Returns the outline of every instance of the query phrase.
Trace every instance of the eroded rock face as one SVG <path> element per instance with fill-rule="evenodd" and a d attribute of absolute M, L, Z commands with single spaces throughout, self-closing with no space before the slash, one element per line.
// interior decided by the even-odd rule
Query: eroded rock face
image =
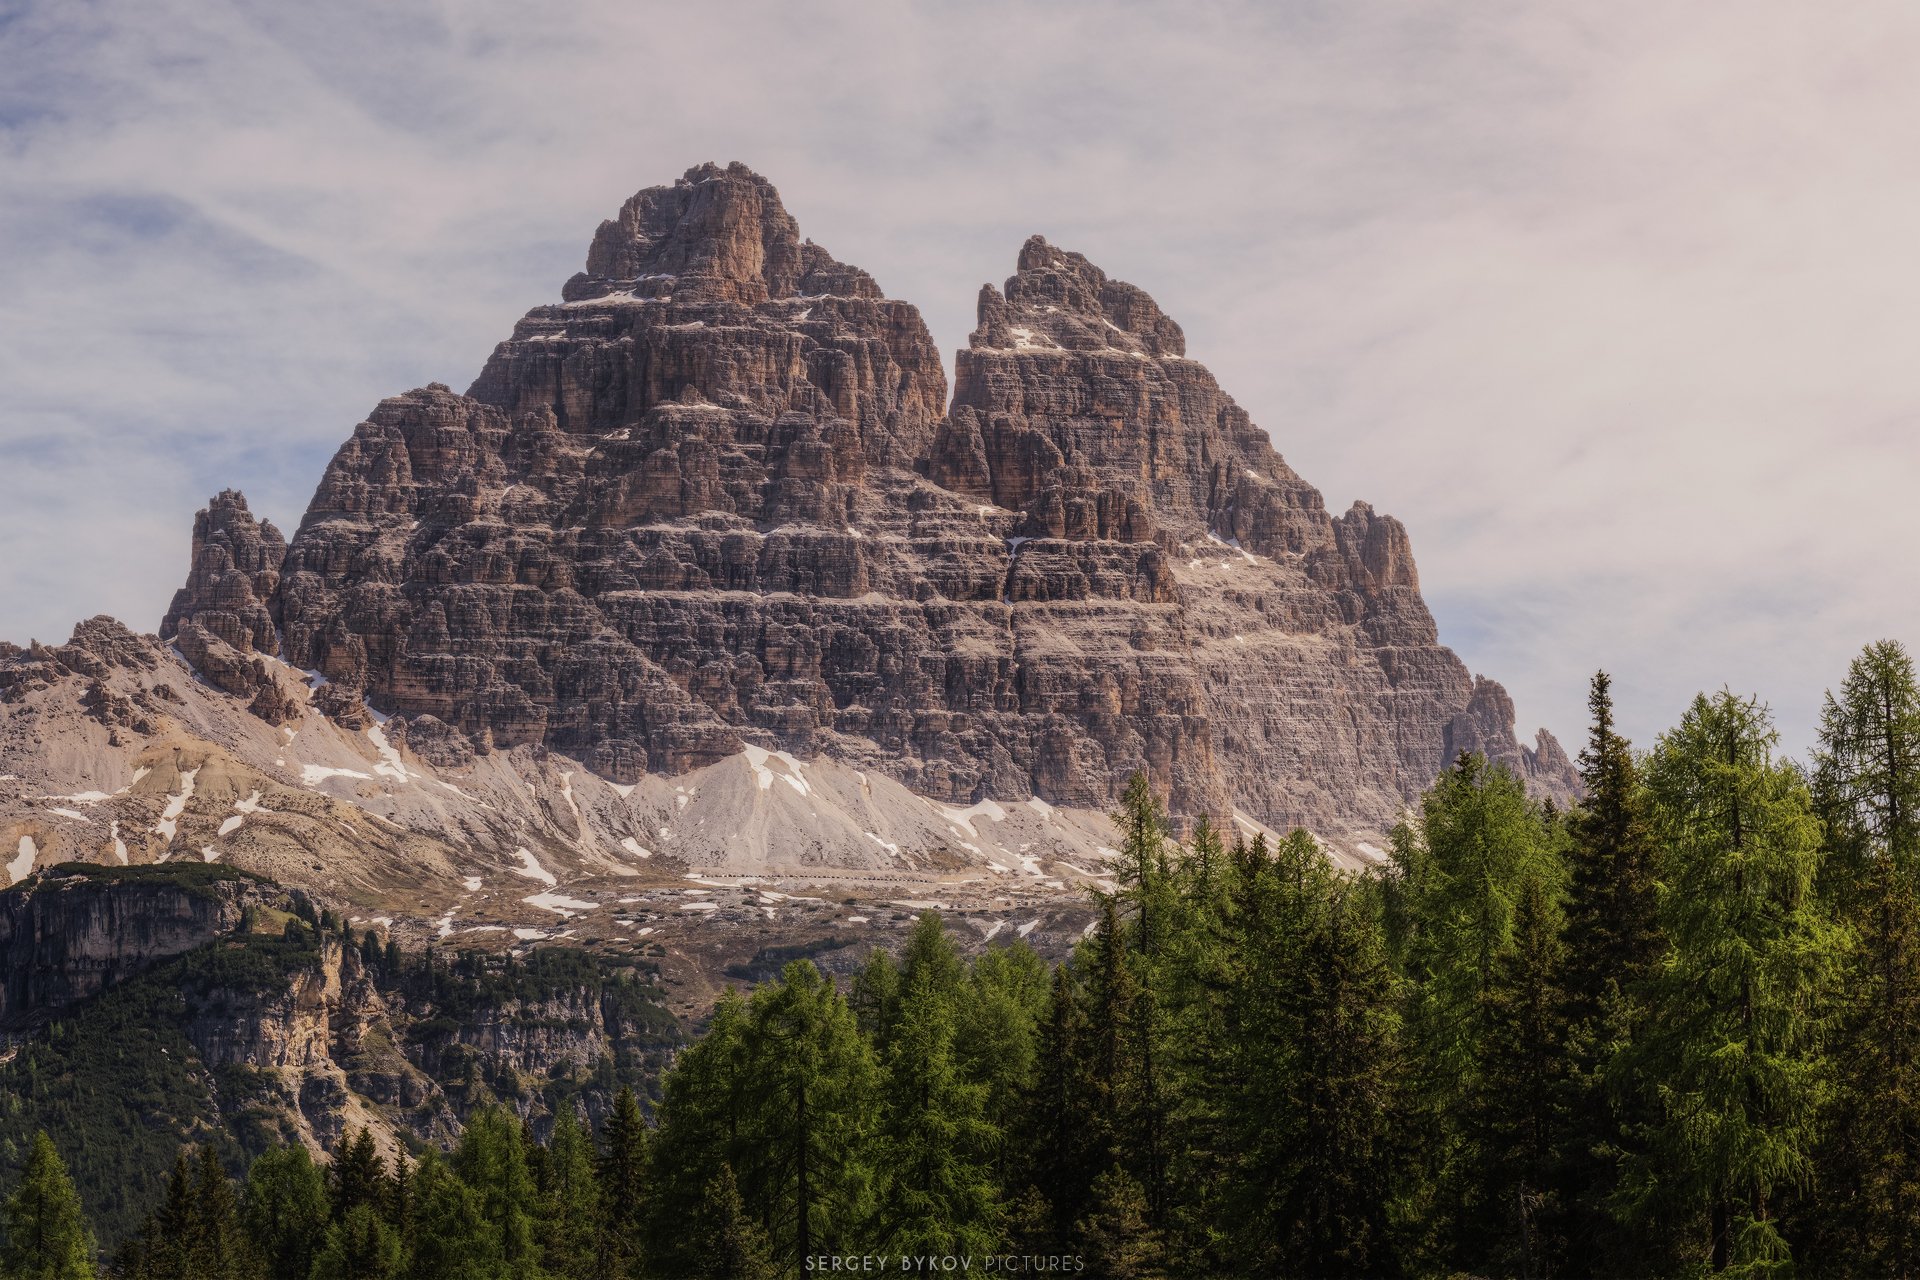
<path fill-rule="evenodd" d="M 1464 666 L 1436 641 L 1403 527 L 1360 503 L 1337 519 L 1186 349 L 1181 329 L 1143 292 L 1035 236 L 1003 290 L 983 289 L 971 347 L 959 354 L 950 413 L 940 359 L 916 309 L 801 237 L 770 184 L 741 166 L 706 166 L 636 196 L 596 233 L 584 271 L 518 324 L 464 396 L 437 384 L 383 402 L 334 457 L 285 556 L 236 495 L 221 495 L 196 522 L 193 574 L 167 619 L 173 631 L 192 623 L 235 652 L 273 648 L 383 710 L 413 716 L 449 754 L 541 743 L 618 782 L 710 764 L 750 743 L 882 771 L 933 797 L 1109 805 L 1131 771 L 1145 768 L 1182 817 L 1242 808 L 1269 824 L 1386 825 L 1468 738 L 1502 758 L 1522 758 L 1508 721 L 1496 732 Z M 1569 785 L 1556 746 L 1535 773 L 1548 790 Z"/>
<path fill-rule="evenodd" d="M 242 493 L 225 489 L 196 515 L 193 532 L 191 566 L 186 584 L 177 592 L 159 630 L 162 637 L 174 637 L 185 624 L 196 624 L 234 650 L 272 655 L 277 651 L 276 632 L 269 605 L 275 594 L 287 543 L 271 521 L 255 522 Z"/>

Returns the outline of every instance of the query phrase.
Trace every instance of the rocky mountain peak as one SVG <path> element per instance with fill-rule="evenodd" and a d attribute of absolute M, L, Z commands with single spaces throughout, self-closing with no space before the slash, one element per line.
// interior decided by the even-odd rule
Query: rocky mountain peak
<path fill-rule="evenodd" d="M 843 265 L 810 241 L 804 242 L 773 185 L 738 161 L 723 168 L 711 162 L 691 168 L 674 185 L 646 188 L 628 200 L 614 219 L 601 223 L 589 249 L 585 270 L 568 281 L 563 296 L 570 303 L 620 294 L 638 298 L 679 298 L 687 302 L 733 301 L 750 305 L 812 293 L 879 298 L 879 289 L 865 273 Z"/>
<path fill-rule="evenodd" d="M 1185 356 L 1184 332 L 1141 288 L 1110 278 L 1082 254 L 1058 248 L 1036 234 L 1022 245 L 1015 274 L 1006 281 L 1003 293 L 984 285 L 978 307 L 979 327 L 969 340 L 973 348 L 1032 350 L 1111 351 L 1154 357 Z"/>
<path fill-rule="evenodd" d="M 185 585 L 176 593 L 161 626 L 160 635 L 173 638 L 186 624 L 196 624 L 235 650 L 273 655 L 277 650 L 277 634 L 269 603 L 275 596 L 287 542 L 271 521 L 256 521 L 242 492 L 228 488 L 215 495 L 195 517 L 189 574 Z"/>
<path fill-rule="evenodd" d="M 624 787 L 773 750 L 887 776 L 940 803 L 1040 802 L 1105 811 L 1133 771 L 1144 770 L 1183 822 L 1203 814 L 1320 831 L 1384 830 L 1466 743 L 1521 766 L 1546 790 L 1573 785 L 1557 747 L 1524 752 L 1511 736 L 1511 705 L 1439 645 L 1402 524 L 1362 503 L 1337 517 L 1186 347 L 1181 329 L 1146 293 L 1036 235 L 1022 246 L 1004 287 L 981 290 L 979 328 L 955 362 L 952 398 L 920 313 L 801 236 L 770 183 L 739 164 L 698 166 L 672 185 L 643 189 L 602 226 L 562 302 L 528 311 L 464 395 L 438 385 L 384 400 L 340 447 L 290 545 L 225 493 L 195 520 L 193 567 L 164 627 L 204 680 L 271 721 L 306 714 L 397 717 L 386 741 L 417 740 L 450 763 L 524 749 L 552 753 Z M 275 654 L 332 682 L 307 699 Z"/>

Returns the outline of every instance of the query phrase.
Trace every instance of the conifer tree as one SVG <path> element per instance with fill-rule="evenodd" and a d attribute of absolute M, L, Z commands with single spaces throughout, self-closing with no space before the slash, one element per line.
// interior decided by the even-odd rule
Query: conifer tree
<path fill-rule="evenodd" d="M 694 1221 L 692 1254 L 698 1261 L 690 1275 L 700 1280 L 771 1280 L 780 1273 L 771 1261 L 765 1234 L 746 1213 L 730 1166 L 722 1164 L 718 1173 L 706 1183 Z"/>
<path fill-rule="evenodd" d="M 407 1268 L 407 1280 L 505 1280 L 512 1275 L 503 1256 L 499 1233 L 486 1218 L 481 1194 L 469 1186 L 429 1148 L 415 1168 L 416 1227 Z"/>
<path fill-rule="evenodd" d="M 252 1268 L 249 1243 L 241 1227 L 238 1201 L 232 1183 L 211 1144 L 200 1148 L 191 1194 L 189 1220 L 189 1255 L 192 1274 L 201 1280 L 244 1280 Z"/>
<path fill-rule="evenodd" d="M 1422 1248 L 1448 1258 L 1473 1252 L 1467 1237 L 1481 1236 L 1488 1135 L 1478 1125 L 1478 1100 L 1485 1095 L 1496 989 L 1514 940 L 1519 902 L 1531 881 L 1557 899 L 1564 874 L 1555 825 L 1507 769 L 1465 754 L 1427 792 L 1414 838 L 1397 841 L 1399 932 L 1412 989 L 1407 1020 L 1418 1125 L 1416 1143 L 1426 1169 L 1407 1212 L 1431 1234 Z"/>
<path fill-rule="evenodd" d="M 809 961 L 789 963 L 780 982 L 757 991 L 750 1004 L 746 1077 L 753 1082 L 745 1140 L 731 1158 L 746 1205 L 765 1225 L 774 1256 L 797 1259 L 829 1252 L 871 1213 L 874 1172 L 871 1142 L 878 1071 L 871 1050 L 859 1033 L 847 1003 Z"/>
<path fill-rule="evenodd" d="M 242 1202 L 241 1219 L 244 1231 L 256 1248 L 269 1276 L 305 1276 L 312 1268 L 313 1260 L 324 1243 L 330 1216 L 324 1174 L 313 1162 L 305 1146 L 295 1143 L 269 1150 L 254 1159 L 249 1167 Z"/>
<path fill-rule="evenodd" d="M 478 1196 L 482 1216 L 504 1263 L 514 1271 L 531 1272 L 538 1258 L 532 1227 L 538 1198 L 527 1168 L 517 1125 L 505 1109 L 491 1106 L 478 1109 L 470 1116 L 452 1159 L 453 1172 Z"/>
<path fill-rule="evenodd" d="M 1034 1085 L 1022 1114 L 1016 1144 L 1015 1199 L 1022 1205 L 1021 1222 L 1030 1251 L 1043 1254 L 1058 1250 L 1091 1200 L 1091 1183 L 1111 1156 L 1102 1141 L 1103 1126 L 1097 1122 L 1090 1068 L 1090 1031 L 1083 995 L 1074 964 L 1061 964 L 1054 969 L 1046 1015 L 1039 1029 Z"/>
<path fill-rule="evenodd" d="M 341 1221 L 353 1208 L 363 1205 L 378 1207 L 383 1197 L 386 1180 L 386 1169 L 370 1130 L 348 1131 L 328 1168 L 328 1187 L 330 1207 L 334 1221 Z"/>
<path fill-rule="evenodd" d="M 594 1151 L 571 1106 L 562 1106 L 557 1113 L 537 1182 L 541 1206 L 539 1234 L 543 1269 L 550 1275 L 565 1280 L 594 1280 L 597 1267 L 596 1249 L 600 1210 Z"/>
<path fill-rule="evenodd" d="M 1048 1006 L 1049 977 L 1046 964 L 1023 940 L 1006 947 L 989 949 L 974 960 L 964 994 L 955 1007 L 954 1057 L 965 1080 L 981 1085 L 985 1091 L 983 1117 L 995 1132 L 994 1169 L 1002 1185 L 1014 1179 L 1014 1132 L 1019 1128 L 1034 1081 L 1039 1049 L 1039 1030 Z"/>
<path fill-rule="evenodd" d="M 688 1274 L 699 1265 L 684 1228 L 698 1208 L 706 1186 L 733 1157 L 745 1154 L 753 1135 L 751 1064 L 748 1059 L 751 1014 L 737 991 L 727 990 L 717 1003 L 705 1034 L 680 1054 L 663 1081 L 663 1095 L 649 1149 L 647 1196 L 644 1207 L 647 1265 L 656 1275 Z M 624 1201 L 611 1162 L 619 1144 L 610 1124 L 607 1137 L 608 1161 L 602 1168 L 602 1194 L 612 1222 Z"/>
<path fill-rule="evenodd" d="M 1822 1035 L 1845 934 L 1827 919 L 1814 892 L 1820 835 L 1799 771 L 1772 756 L 1778 737 L 1758 701 L 1724 693 L 1696 698 L 1678 727 L 1662 736 L 1647 768 L 1655 835 L 1661 845 L 1659 917 L 1668 947 L 1645 987 L 1648 1029 L 1615 1063 L 1620 1079 L 1647 1082 L 1657 1108 L 1649 1149 L 1632 1160 L 1621 1198 L 1623 1208 L 1642 1217 L 1664 1200 L 1700 1215 L 1705 1259 L 1711 1270 L 1753 1273 L 1783 1267 L 1791 1253 L 1778 1227 L 1779 1199 L 1807 1184 L 1817 1104 L 1823 1082 Z"/>
<path fill-rule="evenodd" d="M 879 1210 L 878 1237 L 882 1251 L 903 1255 L 983 1256 L 994 1251 L 999 1239 L 999 1206 L 991 1165 L 999 1135 L 984 1118 L 987 1087 L 964 1079 L 953 1054 L 954 1023 L 951 997 L 940 990 L 941 975 L 921 965 L 907 976 L 899 1022 L 888 1057 L 883 1088 L 882 1148 L 886 1153 L 885 1185 Z"/>
<path fill-rule="evenodd" d="M 1566 1253 L 1566 1213 L 1557 1178 L 1565 1125 L 1564 996 L 1556 983 L 1565 965 L 1559 913 L 1544 887 L 1532 878 L 1523 885 L 1516 912 L 1514 946 L 1504 954 L 1489 1000 L 1488 1040 L 1484 1054 L 1484 1075 L 1478 1097 L 1479 1128 L 1488 1139 L 1480 1145 L 1479 1200 L 1485 1209 L 1473 1253 L 1484 1266 L 1528 1279 L 1556 1274 Z"/>
<path fill-rule="evenodd" d="M 1824 701 L 1813 783 L 1815 800 L 1826 827 L 1830 855 L 1822 876 L 1830 896 L 1842 901 L 1874 884 L 1873 867 L 1883 859 L 1910 882 L 1920 878 L 1920 688 L 1910 656 L 1898 642 L 1884 641 L 1869 645 L 1850 665 L 1838 697 L 1829 691 Z"/>
<path fill-rule="evenodd" d="M 395 1280 L 402 1275 L 404 1255 L 399 1235 L 370 1204 L 355 1205 L 343 1220 L 328 1226 L 322 1247 L 316 1255 L 309 1273 L 313 1280 Z M 293 1272 L 271 1272 L 270 1275 L 297 1275 Z"/>
<path fill-rule="evenodd" d="M 1166 1275 L 1160 1264 L 1163 1246 L 1148 1218 L 1146 1197 L 1138 1183 L 1119 1167 L 1110 1167 L 1094 1181 L 1090 1211 L 1076 1225 L 1076 1234 L 1089 1273 L 1111 1280 L 1149 1280 Z"/>
<path fill-rule="evenodd" d="M 851 985 L 849 1000 L 858 1028 L 871 1042 L 877 1054 L 884 1055 L 887 1050 L 892 1030 L 897 1020 L 901 981 L 899 965 L 887 951 L 876 947 Z"/>
<path fill-rule="evenodd" d="M 1810 1215 L 1823 1251 L 1881 1274 L 1906 1276 L 1920 1269 L 1920 893 L 1920 694 L 1910 658 L 1897 642 L 1871 644 L 1851 665 L 1839 695 L 1826 698 L 1814 777 L 1815 799 L 1827 830 L 1824 887 L 1854 926 L 1857 942 L 1849 958 L 1836 1055 L 1840 1076 L 1825 1127 L 1823 1201 Z"/>
<path fill-rule="evenodd" d="M 622 1280 L 639 1272 L 643 1228 L 647 1207 L 648 1134 L 637 1099 L 630 1088 L 621 1087 L 604 1128 L 604 1149 L 600 1155 L 596 1185 L 598 1216 L 597 1254 L 600 1264 L 599 1275 L 607 1280 Z"/>
<path fill-rule="evenodd" d="M 19 1182 L 0 1208 L 0 1275 L 10 1280 L 95 1280 L 95 1244 L 76 1191 L 56 1148 L 43 1131 L 34 1136 Z"/>

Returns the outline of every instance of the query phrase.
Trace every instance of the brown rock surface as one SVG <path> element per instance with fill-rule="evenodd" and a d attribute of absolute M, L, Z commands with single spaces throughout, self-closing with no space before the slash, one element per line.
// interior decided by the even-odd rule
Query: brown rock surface
<path fill-rule="evenodd" d="M 197 626 L 233 651 L 276 651 L 384 712 L 412 717 L 444 760 L 527 745 L 556 750 L 620 785 L 713 764 L 752 744 L 878 771 L 945 802 L 1024 798 L 1106 808 L 1131 770 L 1145 768 L 1181 817 L 1240 809 L 1263 823 L 1335 831 L 1384 828 L 1458 750 L 1469 746 L 1522 767 L 1542 790 L 1567 792 L 1573 773 L 1550 738 L 1528 752 L 1512 739 L 1510 702 L 1438 643 L 1402 525 L 1360 503 L 1337 519 L 1186 349 L 1182 330 L 1143 292 L 1035 236 L 1003 290 L 982 290 L 977 331 L 958 357 L 950 412 L 941 362 L 917 310 L 801 237 L 770 184 L 741 166 L 706 166 L 636 196 L 602 227 L 560 302 L 528 313 L 464 396 L 438 384 L 384 401 L 334 457 L 286 554 L 236 494 L 222 494 L 196 522 L 192 573 L 162 630 Z"/>

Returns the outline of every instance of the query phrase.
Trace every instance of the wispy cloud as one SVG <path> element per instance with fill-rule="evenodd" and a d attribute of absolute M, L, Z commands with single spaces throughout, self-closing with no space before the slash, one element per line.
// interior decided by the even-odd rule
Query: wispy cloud
<path fill-rule="evenodd" d="M 1629 728 L 1646 739 L 1698 688 L 1729 682 L 1772 698 L 1796 747 L 1851 649 L 1882 634 L 1920 638 L 1911 554 L 1920 380 L 1908 350 L 1920 325 L 1919 13 L 1888 2 L 1817 12 L 1792 3 L 1371 4 L 581 4 L 391 3 L 312 6 L 169 0 L 134 6 L 61 0 L 0 9 L 0 449 L 7 477 L 0 517 L 0 635 L 50 637 L 99 610 L 151 627 L 184 570 L 189 516 L 213 489 L 236 483 L 281 523 L 296 521 L 327 454 L 380 397 L 432 379 L 463 386 L 518 313 L 555 296 L 595 225 L 627 195 L 704 159 L 744 159 L 777 182 L 805 231 L 922 307 L 945 348 L 963 343 L 977 284 L 1006 275 L 1021 238 L 1040 230 L 1150 290 L 1187 328 L 1191 345 L 1337 509 L 1358 495 L 1406 519 L 1444 638 L 1514 691 L 1524 719 L 1578 735 L 1585 674 L 1602 664 L 1619 674 Z"/>

